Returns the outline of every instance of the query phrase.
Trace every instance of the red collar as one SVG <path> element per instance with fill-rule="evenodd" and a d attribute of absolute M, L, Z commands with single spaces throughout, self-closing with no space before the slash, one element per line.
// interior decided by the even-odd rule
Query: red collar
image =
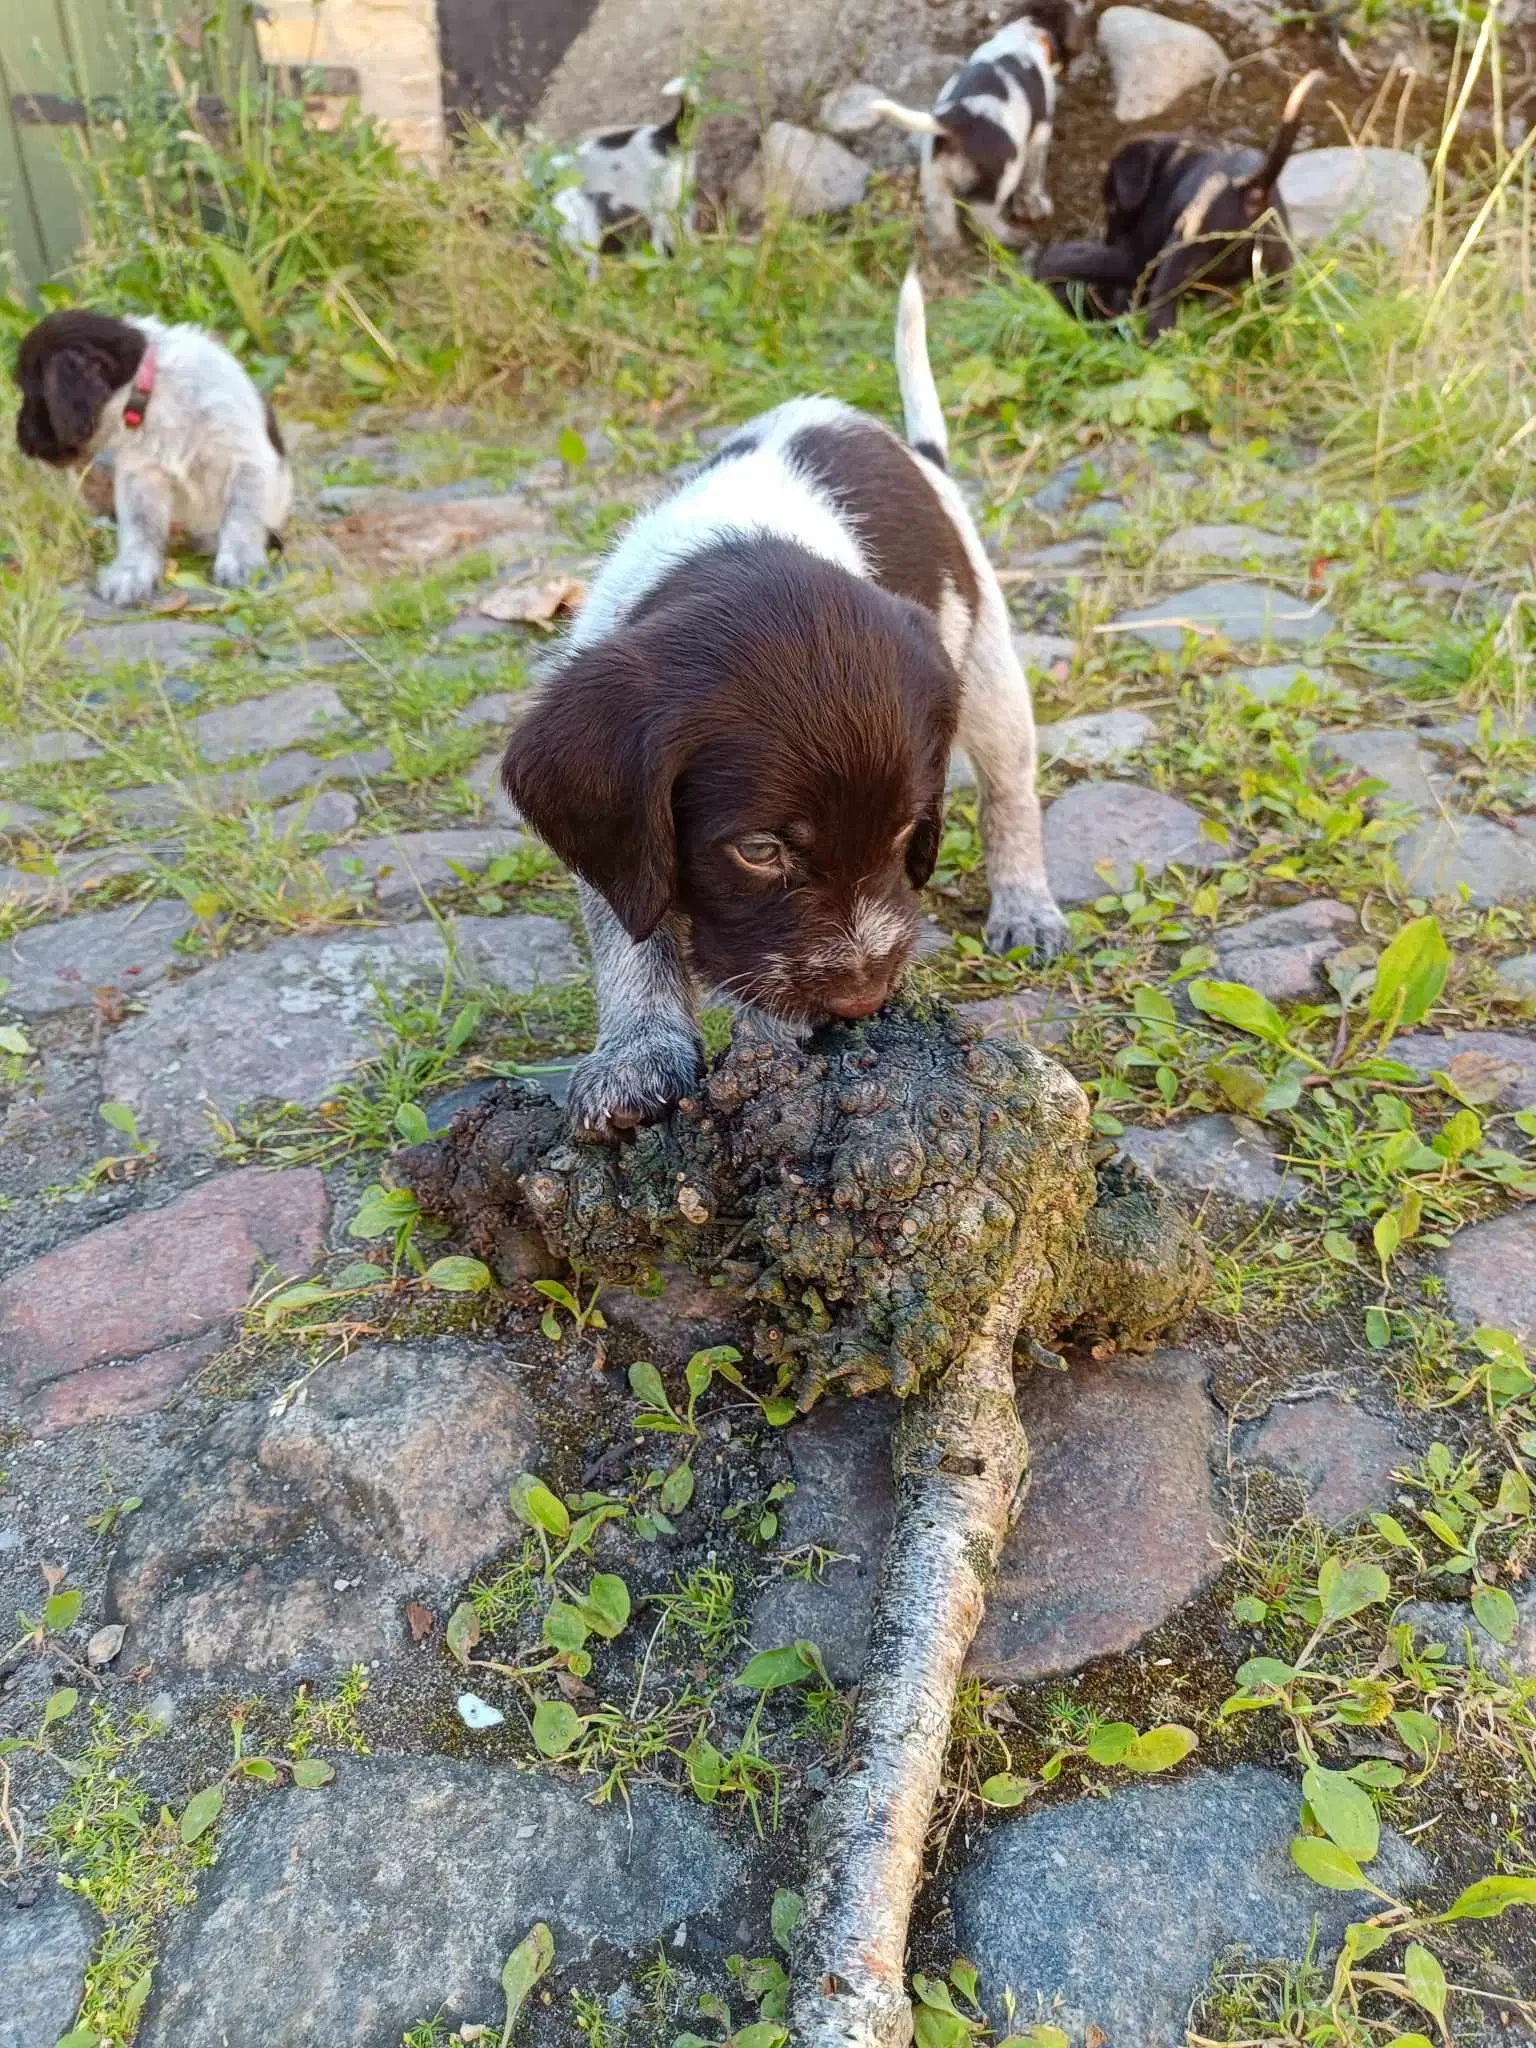
<path fill-rule="evenodd" d="M 122 416 L 125 427 L 135 429 L 142 426 L 155 381 L 156 371 L 156 352 L 153 344 L 148 344 L 142 357 Z"/>

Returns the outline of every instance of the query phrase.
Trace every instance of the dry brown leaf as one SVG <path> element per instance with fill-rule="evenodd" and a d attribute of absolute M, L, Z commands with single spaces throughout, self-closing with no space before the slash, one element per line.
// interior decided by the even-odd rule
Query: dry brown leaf
<path fill-rule="evenodd" d="M 498 585 L 480 600 L 477 608 L 482 615 L 501 622 L 530 624 L 549 629 L 559 617 L 576 613 L 585 598 L 588 586 L 579 579 L 562 575 L 548 579 L 530 578 L 510 581 Z"/>
<path fill-rule="evenodd" d="M 1521 1079 L 1518 1064 L 1483 1051 L 1470 1050 L 1457 1055 L 1448 1062 L 1444 1071 L 1465 1101 L 1480 1105 L 1495 1103 L 1509 1083 Z"/>
<path fill-rule="evenodd" d="M 562 1670 L 555 1674 L 557 1687 L 568 1700 L 575 1702 L 592 1699 L 595 1695 L 592 1688 L 568 1671 Z"/>
<path fill-rule="evenodd" d="M 1107 2048 L 1109 2037 L 1096 2025 L 1090 2023 L 1086 2030 L 1084 2040 L 1084 2048 Z"/>
<path fill-rule="evenodd" d="M 123 1625 L 105 1625 L 92 1635 L 87 1645 L 87 1662 L 93 1668 L 100 1668 L 112 1662 L 120 1652 L 125 1634 Z"/>
<path fill-rule="evenodd" d="M 413 1601 L 406 1604 L 405 1615 L 413 1642 L 419 1643 L 432 1633 L 435 1626 L 435 1617 L 433 1612 L 420 1603 Z"/>

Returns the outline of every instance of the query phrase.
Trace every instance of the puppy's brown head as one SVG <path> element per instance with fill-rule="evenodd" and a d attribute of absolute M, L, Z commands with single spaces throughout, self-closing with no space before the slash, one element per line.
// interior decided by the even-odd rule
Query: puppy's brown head
<path fill-rule="evenodd" d="M 1153 203 L 1176 165 L 1189 153 L 1189 146 L 1179 136 L 1163 134 L 1135 138 L 1118 148 L 1106 171 L 1103 195 L 1106 220 L 1106 239 L 1111 242 L 1130 242 L 1146 238 L 1140 232 L 1147 224 L 1140 218 Z M 1161 228 L 1152 226 L 1151 235 L 1160 239 Z"/>
<path fill-rule="evenodd" d="M 715 545 L 672 573 L 618 630 L 567 663 L 512 735 L 502 773 L 512 801 L 561 858 L 607 900 L 635 940 L 648 936 L 672 913 L 688 920 L 694 964 L 712 986 L 798 1025 L 873 1013 L 896 987 L 916 945 L 917 891 L 933 871 L 941 833 L 946 769 L 960 689 L 929 612 L 783 541 L 752 538 Z"/>
<path fill-rule="evenodd" d="M 80 460 L 93 441 L 102 410 L 113 392 L 131 382 L 147 346 L 143 332 L 123 321 L 78 308 L 49 314 L 23 337 L 14 370 L 23 399 L 17 422 L 17 444 L 24 455 L 61 467 Z"/>

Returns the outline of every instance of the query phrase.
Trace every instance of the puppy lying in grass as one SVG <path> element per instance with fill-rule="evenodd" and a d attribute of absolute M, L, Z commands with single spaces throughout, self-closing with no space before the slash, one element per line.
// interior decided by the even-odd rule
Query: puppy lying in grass
<path fill-rule="evenodd" d="M 590 276 L 596 277 L 599 254 L 642 219 L 658 252 L 671 255 L 679 236 L 693 233 L 694 152 L 682 142 L 682 122 L 695 97 L 690 83 L 680 76 L 663 87 L 663 97 L 676 98 L 677 106 L 668 120 L 612 130 L 587 138 L 571 153 L 554 159 L 556 170 L 577 169 L 579 181 L 560 187 L 552 202 L 561 222 L 560 237 L 567 246 L 586 256 Z"/>
<path fill-rule="evenodd" d="M 1056 243 L 1042 252 L 1033 272 L 1069 310 L 1112 319 L 1139 307 L 1146 312 L 1145 335 L 1149 341 L 1175 324 L 1180 296 L 1192 290 L 1230 292 L 1258 275 L 1281 275 L 1290 268 L 1293 252 L 1277 181 L 1297 142 L 1304 103 L 1324 74 L 1313 70 L 1294 87 L 1287 100 L 1279 129 L 1267 153 L 1239 145 L 1206 145 L 1168 134 L 1140 137 L 1121 146 L 1108 167 L 1104 185 L 1105 240 Z"/>

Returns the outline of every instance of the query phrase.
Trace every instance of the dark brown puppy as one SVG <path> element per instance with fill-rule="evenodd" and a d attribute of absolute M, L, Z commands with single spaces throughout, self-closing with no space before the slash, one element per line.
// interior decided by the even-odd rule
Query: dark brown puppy
<path fill-rule="evenodd" d="M 1179 297 L 1190 290 L 1231 291 L 1258 275 L 1282 275 L 1293 261 L 1286 214 L 1276 187 L 1298 137 L 1305 100 L 1324 74 L 1316 70 L 1301 80 L 1288 97 L 1279 129 L 1267 153 L 1236 145 L 1212 146 L 1169 135 L 1143 136 L 1125 144 L 1112 159 L 1105 177 L 1105 242 L 1062 243 L 1043 252 L 1034 272 L 1064 304 L 1072 304 L 1071 286 L 1081 285 L 1080 304 L 1109 318 L 1138 307 L 1146 312 L 1145 333 L 1149 341 L 1175 324 Z"/>

